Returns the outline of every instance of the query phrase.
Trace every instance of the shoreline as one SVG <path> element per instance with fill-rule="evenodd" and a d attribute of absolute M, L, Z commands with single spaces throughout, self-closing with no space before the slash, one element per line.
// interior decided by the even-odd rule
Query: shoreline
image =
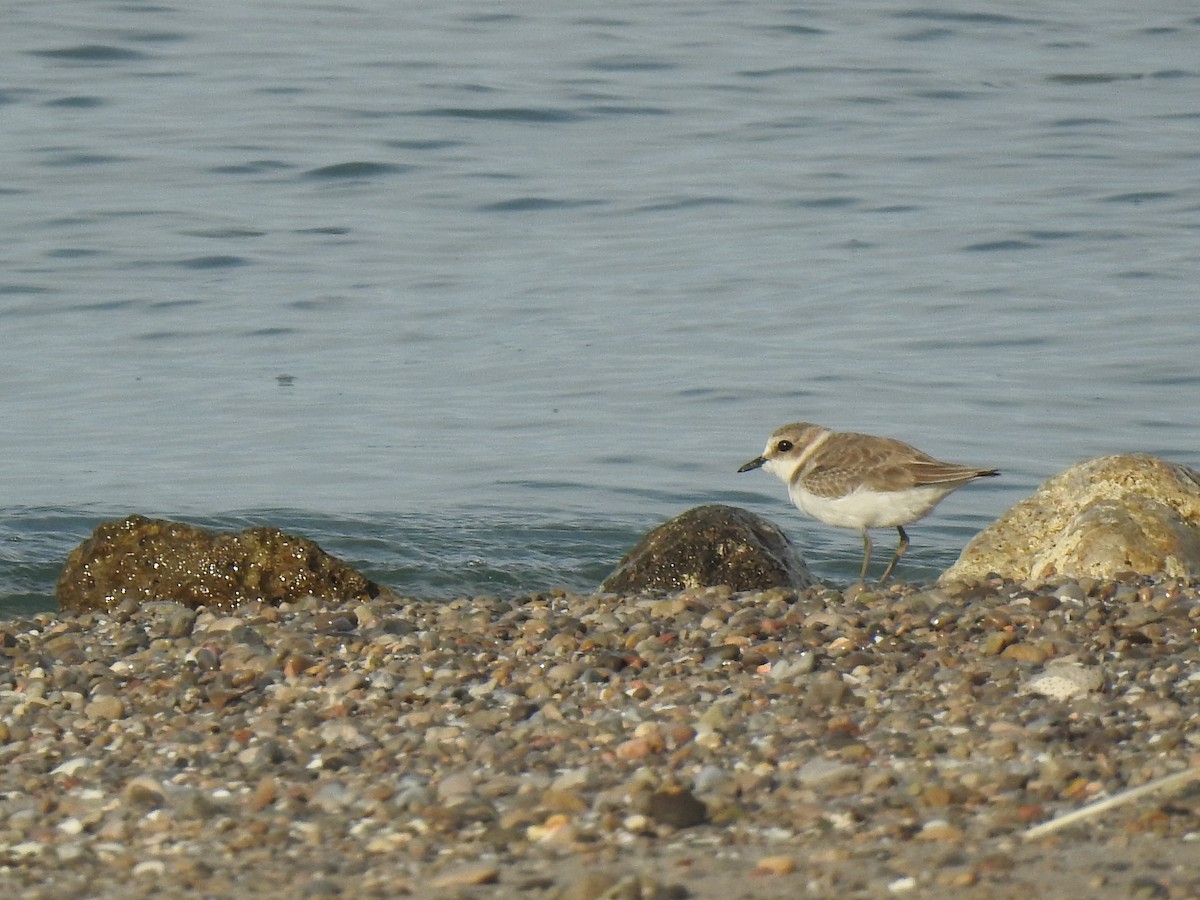
<path fill-rule="evenodd" d="M 28 897 L 209 895 L 599 898 L 605 896 L 710 898 L 825 896 L 1063 897 L 1194 896 L 1200 893 L 1200 816 L 1185 793 L 1145 798 L 1037 841 L 1021 839 L 1029 827 L 1094 800 L 1200 764 L 1200 590 L 1195 582 L 1062 580 L 1042 585 L 990 582 L 972 587 L 893 585 L 879 591 L 815 589 L 740 594 L 716 587 L 666 597 L 582 595 L 559 591 L 510 599 L 306 601 L 216 614 L 167 602 L 74 617 L 45 614 L 0 621 L 0 885 Z M 1059 694 L 1039 692 L 1039 679 L 1060 663 L 1097 676 Z"/>

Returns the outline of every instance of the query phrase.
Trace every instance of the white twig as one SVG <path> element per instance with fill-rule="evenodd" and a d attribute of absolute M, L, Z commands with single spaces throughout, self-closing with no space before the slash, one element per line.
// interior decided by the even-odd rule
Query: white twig
<path fill-rule="evenodd" d="M 1200 766 L 1194 766 L 1186 770 L 1162 777 L 1115 795 L 1095 802 L 1076 810 L 1059 816 L 1029 829 L 1023 835 L 1024 840 L 1033 840 L 1101 813 L 1111 808 L 1129 803 L 1147 794 L 1168 789 L 1179 789 L 1194 780 L 1200 780 Z"/>

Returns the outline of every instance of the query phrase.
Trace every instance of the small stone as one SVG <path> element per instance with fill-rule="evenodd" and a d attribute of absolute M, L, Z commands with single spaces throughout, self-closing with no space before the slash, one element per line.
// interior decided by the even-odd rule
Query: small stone
<path fill-rule="evenodd" d="M 569 663 L 561 663 L 553 666 L 548 669 L 545 674 L 546 680 L 552 684 L 561 685 L 575 681 L 579 676 L 581 671 L 581 667 L 575 664 Z"/>
<path fill-rule="evenodd" d="M 1030 600 L 1030 607 L 1037 612 L 1048 612 L 1052 611 L 1060 606 L 1062 601 L 1059 597 L 1052 595 L 1040 595 Z"/>
<path fill-rule="evenodd" d="M 618 877 L 606 872 L 591 871 L 584 874 L 568 885 L 559 893 L 558 900 L 599 900 L 611 896 L 611 892 L 618 882 Z"/>
<path fill-rule="evenodd" d="M 352 672 L 331 680 L 328 684 L 328 690 L 332 693 L 340 695 L 349 693 L 362 687 L 366 684 L 366 680 L 360 673 Z"/>
<path fill-rule="evenodd" d="M 304 891 L 304 896 L 308 898 L 321 898 L 325 897 L 336 898 L 344 896 L 343 886 L 331 879 L 325 878 L 315 878 L 306 885 Z"/>
<path fill-rule="evenodd" d="M 1064 662 L 1046 667 L 1043 672 L 1027 681 L 1023 688 L 1025 692 L 1038 694 L 1060 700 L 1067 700 L 1076 698 L 1097 690 L 1102 686 L 1104 679 L 1103 672 L 1098 668 Z"/>
<path fill-rule="evenodd" d="M 980 651 L 984 656 L 997 656 L 1016 640 L 1013 634 L 1006 632 L 992 632 L 985 638 Z"/>
<path fill-rule="evenodd" d="M 73 836 L 81 834 L 84 829 L 84 824 L 80 819 L 73 817 L 69 817 L 58 823 L 57 829 L 66 835 Z"/>
<path fill-rule="evenodd" d="M 930 785 L 922 790 L 920 797 L 923 804 L 932 807 L 945 807 L 950 805 L 953 801 L 953 795 L 948 789 L 940 785 Z"/>
<path fill-rule="evenodd" d="M 549 844 L 565 845 L 573 842 L 577 834 L 569 816 L 557 813 L 547 818 L 544 823 L 531 825 L 526 830 L 526 835 L 530 841 Z"/>
<path fill-rule="evenodd" d="M 778 660 L 771 664 L 769 675 L 771 679 L 779 681 L 788 680 L 810 674 L 815 666 L 816 655 L 810 651 L 806 651 L 786 659 Z"/>
<path fill-rule="evenodd" d="M 1083 588 L 1079 582 L 1069 582 L 1058 587 L 1054 592 L 1054 596 L 1063 601 L 1071 601 L 1079 604 L 1087 598 L 1087 591 Z"/>
<path fill-rule="evenodd" d="M 68 776 L 74 776 L 81 771 L 94 765 L 97 765 L 97 761 L 86 757 L 76 757 L 62 763 L 52 770 L 52 774 Z"/>
<path fill-rule="evenodd" d="M 131 779 L 125 787 L 125 802 L 133 806 L 139 806 L 144 809 L 157 809 L 167 799 L 167 794 L 160 783 L 148 775 L 138 775 L 137 778 Z"/>
<path fill-rule="evenodd" d="M 817 787 L 833 784 L 853 776 L 859 772 L 858 767 L 835 760 L 818 757 L 808 761 L 797 771 L 796 776 L 800 783 L 808 787 Z"/>
<path fill-rule="evenodd" d="M 268 775 L 260 779 L 246 801 L 246 808 L 252 812 L 258 812 L 275 802 L 278 795 L 278 785 L 275 779 Z"/>
<path fill-rule="evenodd" d="M 499 882 L 499 869 L 495 864 L 484 862 L 465 865 L 442 873 L 432 879 L 432 884 L 435 888 L 444 889 L 482 885 L 493 884 Z"/>
<path fill-rule="evenodd" d="M 582 812 L 588 808 L 587 802 L 578 792 L 552 788 L 542 794 L 541 804 L 542 808 L 551 811 L 565 813 L 577 813 Z"/>
<path fill-rule="evenodd" d="M 796 869 L 796 863 L 793 857 L 786 855 L 775 855 L 760 858 L 757 862 L 752 874 L 769 875 L 779 876 L 793 873 Z"/>
<path fill-rule="evenodd" d="M 1001 654 L 1001 658 L 1027 663 L 1039 664 L 1045 661 L 1049 654 L 1044 648 L 1033 644 L 1025 643 L 1015 643 L 1005 648 Z"/>
<path fill-rule="evenodd" d="M 618 745 L 614 750 L 615 755 L 620 759 L 627 760 L 641 759 L 655 752 L 661 751 L 665 746 L 661 739 L 645 738 L 633 738 Z"/>
<path fill-rule="evenodd" d="M 147 627 L 148 636 L 152 638 L 162 638 L 177 639 L 189 636 L 192 632 L 197 615 L 195 610 L 175 602 L 150 602 L 143 605 L 143 611 L 148 614 L 150 621 Z"/>
<path fill-rule="evenodd" d="M 942 819 L 928 821 L 917 834 L 917 839 L 928 841 L 961 841 L 964 837 L 963 831 Z"/>
<path fill-rule="evenodd" d="M 120 698 L 113 695 L 99 696 L 85 705 L 84 714 L 88 719 L 110 721 L 124 718 L 126 714 L 125 704 Z"/>
<path fill-rule="evenodd" d="M 701 824 L 707 820 L 708 814 L 706 805 L 687 790 L 680 788 L 660 790 L 650 795 L 646 812 L 657 822 L 677 828 L 686 828 Z"/>
<path fill-rule="evenodd" d="M 467 772 L 450 772 L 437 785 L 437 798 L 444 804 L 450 804 L 461 801 L 475 794 L 475 786 L 472 777 Z"/>
<path fill-rule="evenodd" d="M 345 784 L 339 781 L 331 781 L 321 786 L 309 799 L 309 806 L 322 811 L 329 815 L 333 815 L 350 805 L 356 798 L 353 792 L 349 790 Z"/>

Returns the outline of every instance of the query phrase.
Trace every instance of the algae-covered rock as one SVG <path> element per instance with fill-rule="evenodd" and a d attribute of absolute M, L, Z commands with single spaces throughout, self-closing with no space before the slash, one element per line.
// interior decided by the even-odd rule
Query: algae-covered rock
<path fill-rule="evenodd" d="M 1045 481 L 1032 496 L 1017 504 L 969 543 L 956 563 L 942 575 L 942 581 L 975 581 L 994 573 L 1013 580 L 1041 579 L 1053 576 L 1111 578 L 1123 572 L 1181 578 L 1200 577 L 1200 475 L 1190 469 L 1147 454 L 1106 456 L 1082 462 Z"/>
<path fill-rule="evenodd" d="M 736 591 L 763 590 L 778 587 L 802 589 L 815 583 L 805 564 L 796 554 L 784 533 L 766 520 L 741 508 L 713 504 L 693 508 L 649 532 L 622 560 L 617 569 L 605 579 L 600 588 L 601 592 L 624 593 L 648 590 L 677 591 L 692 588 L 727 585 Z"/>
<path fill-rule="evenodd" d="M 127 598 L 142 603 L 168 599 L 192 608 L 203 606 L 227 611 L 245 602 L 258 601 L 273 605 L 312 595 L 333 600 L 378 596 L 381 588 L 344 562 L 329 555 L 313 542 L 270 527 L 251 528 L 235 534 L 215 532 L 178 522 L 154 520 L 137 515 L 100 524 L 91 536 L 69 554 L 55 590 L 62 610 L 71 612 L 110 611 Z"/>

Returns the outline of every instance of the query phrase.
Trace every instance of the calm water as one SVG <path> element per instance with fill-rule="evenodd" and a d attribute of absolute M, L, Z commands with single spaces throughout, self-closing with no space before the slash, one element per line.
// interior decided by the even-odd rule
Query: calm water
<path fill-rule="evenodd" d="M 1200 466 L 1200 17 L 1193 2 L 1010 3 L 998 14 L 898 3 L 609 2 L 589 13 L 576 4 L 457 2 L 37 2 L 10 2 L 0 16 L 0 221 L 0 608 L 48 608 L 61 559 L 102 519 L 135 511 L 234 527 L 263 521 L 304 533 L 402 591 L 438 595 L 593 586 L 646 528 L 702 501 L 743 504 L 782 523 L 821 576 L 848 580 L 858 570 L 858 537 L 801 519 L 769 476 L 735 474 L 777 424 L 798 419 L 902 437 L 943 458 L 1002 468 L 1005 478 L 958 493 L 916 528 L 903 575 L 925 578 L 952 562 L 969 535 L 1067 464 L 1102 453 L 1139 449 Z"/>

